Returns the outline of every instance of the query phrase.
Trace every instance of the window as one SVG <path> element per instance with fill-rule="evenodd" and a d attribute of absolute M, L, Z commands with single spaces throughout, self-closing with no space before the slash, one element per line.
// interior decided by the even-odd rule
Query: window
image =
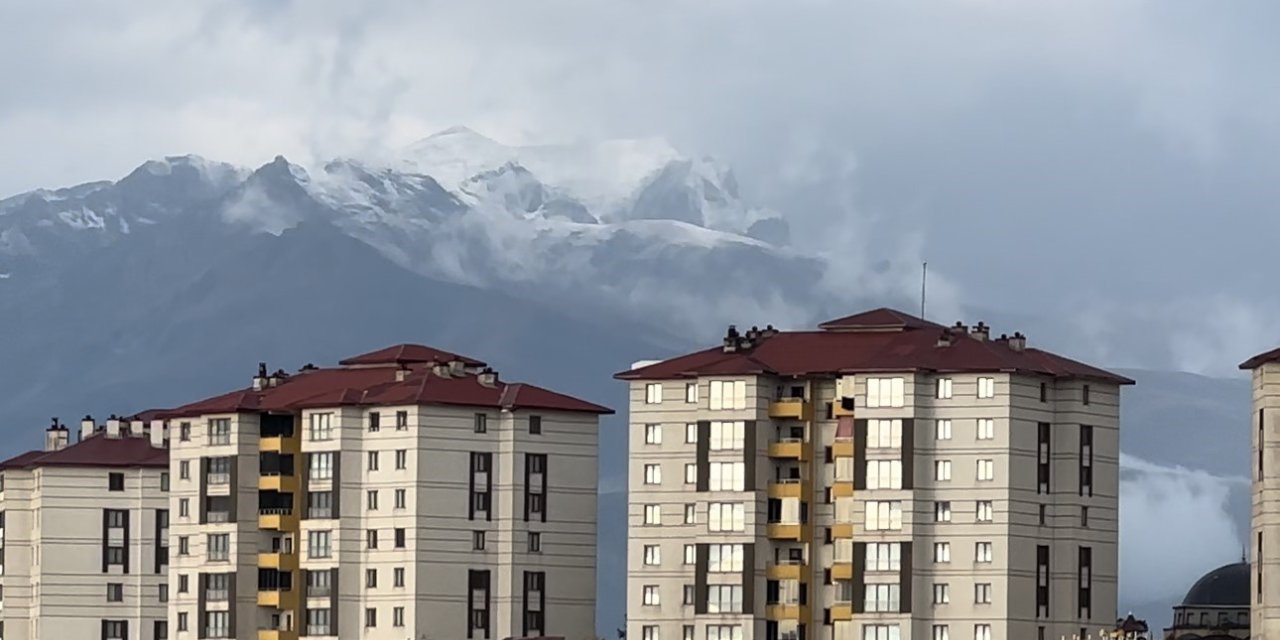
<path fill-rule="evenodd" d="M 1046 382 L 1041 382 L 1039 386 L 1040 391 L 1039 396 L 1040 402 L 1048 402 L 1048 386 Z"/>
<path fill-rule="evenodd" d="M 696 547 L 692 544 L 685 544 L 683 550 L 683 565 L 692 565 L 696 563 Z"/>
<path fill-rule="evenodd" d="M 661 564 L 661 547 L 657 545 L 645 545 L 643 548 L 643 562 L 645 565 L 656 566 Z"/>
<path fill-rule="evenodd" d="M 185 442 L 190 441 L 191 430 L 191 426 L 190 422 L 181 422 L 179 426 L 179 437 L 180 441 Z"/>
<path fill-rule="evenodd" d="M 870 571 L 898 571 L 900 567 L 900 558 L 901 548 L 900 543 L 866 543 L 866 559 L 865 570 Z"/>
<path fill-rule="evenodd" d="M 1037 611 L 1036 618 L 1047 618 L 1049 614 L 1049 575 L 1050 547 L 1046 545 L 1037 545 L 1036 596 Z"/>
<path fill-rule="evenodd" d="M 948 501 L 939 501 L 935 503 L 935 522 L 951 522 L 952 516 L 951 503 Z"/>
<path fill-rule="evenodd" d="M 153 635 L 156 640 L 168 640 L 168 624 L 167 620 L 155 620 L 154 623 Z M 0 632 L 2 632 L 2 625 L 0 625 Z"/>
<path fill-rule="evenodd" d="M 686 504 L 683 511 L 684 515 L 683 520 L 684 524 L 696 524 L 696 504 Z"/>
<path fill-rule="evenodd" d="M 708 573 L 726 573 L 741 572 L 743 567 L 743 544 L 709 544 L 708 549 Z"/>
<path fill-rule="evenodd" d="M 528 532 L 527 539 L 528 553 L 541 553 L 541 532 Z"/>
<path fill-rule="evenodd" d="M 865 591 L 864 611 L 869 612 L 898 612 L 900 608 L 900 588 L 898 584 L 866 584 Z"/>
<path fill-rule="evenodd" d="M 1047 422 L 1039 422 L 1038 427 L 1037 472 L 1037 494 L 1050 494 L 1051 468 L 1051 425 Z"/>
<path fill-rule="evenodd" d="M 745 462 L 715 462 L 710 464 L 710 482 L 709 490 L 714 491 L 743 491 L 745 487 Z"/>
<path fill-rule="evenodd" d="M 865 514 L 864 525 L 867 530 L 901 530 L 901 501 L 866 501 L 865 506 Z"/>
<path fill-rule="evenodd" d="M 396 411 L 396 431 L 408 430 L 408 411 Z"/>
<path fill-rule="evenodd" d="M 184 480 L 188 480 L 190 477 L 190 462 L 185 460 L 180 462 L 179 468 L 180 470 L 180 479 Z"/>
<path fill-rule="evenodd" d="M 977 461 L 976 468 L 976 477 L 978 481 L 994 481 L 994 461 L 989 459 L 981 459 Z"/>
<path fill-rule="evenodd" d="M 332 479 L 334 453 L 330 452 L 323 453 L 310 453 L 309 480 L 328 480 Z"/>
<path fill-rule="evenodd" d="M 375 451 L 369 451 L 367 454 L 367 462 L 368 460 L 367 469 L 370 471 L 377 471 L 379 468 L 379 452 Z"/>
<path fill-rule="evenodd" d="M 977 501 L 977 522 L 993 522 L 993 503 L 990 501 Z"/>
<path fill-rule="evenodd" d="M 1091 426 L 1081 424 L 1080 429 L 1079 458 L 1079 496 L 1093 496 L 1092 478 L 1093 480 L 1092 468 L 1093 459 L 1092 440 L 1093 430 Z"/>
<path fill-rule="evenodd" d="M 684 585 L 682 590 L 683 592 L 682 605 L 687 606 L 691 606 L 695 603 L 696 597 L 695 585 Z"/>
<path fill-rule="evenodd" d="M 1046 505 L 1042 504 L 1038 508 L 1038 522 L 1039 526 L 1045 526 L 1047 521 L 1047 509 Z"/>
<path fill-rule="evenodd" d="M 949 378 L 939 378 L 936 382 L 936 398 L 941 399 L 951 399 L 953 391 L 953 381 Z"/>
<path fill-rule="evenodd" d="M 979 624 L 974 626 L 974 640 L 992 640 L 992 635 L 991 626 L 988 624 Z"/>
<path fill-rule="evenodd" d="M 401 567 L 397 567 L 393 569 L 393 587 L 401 588 L 405 586 L 405 570 Z"/>
<path fill-rule="evenodd" d="M 711 585 L 707 587 L 708 594 L 707 613 L 711 614 L 724 613 L 741 613 L 743 606 L 743 589 L 741 585 Z"/>
<path fill-rule="evenodd" d="M 934 481 L 951 481 L 951 460 L 935 460 Z"/>
<path fill-rule="evenodd" d="M 995 398 L 995 379 L 991 377 L 978 377 L 978 398 Z"/>
<path fill-rule="evenodd" d="M 158 590 L 157 595 L 159 602 L 163 603 L 167 603 L 169 600 L 169 588 L 167 583 L 162 583 L 158 585 Z"/>
<path fill-rule="evenodd" d="M 124 473 L 108 473 L 108 487 L 109 491 L 124 491 Z"/>
<path fill-rule="evenodd" d="M 393 546 L 398 549 L 406 547 L 406 529 L 397 527 L 393 531 Z"/>
<path fill-rule="evenodd" d="M 127 621 L 121 620 L 102 620 L 102 637 L 106 640 L 123 640 L 127 638 Z"/>
<path fill-rule="evenodd" d="M 935 542 L 933 546 L 933 561 L 936 563 L 949 563 L 951 559 L 950 548 L 949 542 Z"/>
<path fill-rule="evenodd" d="M 991 594 L 991 583 L 979 583 L 975 585 L 975 604 L 990 604 L 992 595 Z"/>
<path fill-rule="evenodd" d="M 1081 546 L 1078 550 L 1078 596 L 1077 600 L 1079 618 L 1086 619 L 1092 617 L 1091 598 L 1092 548 L 1085 546 Z"/>
<path fill-rule="evenodd" d="M 370 412 L 368 415 L 368 432 L 376 432 L 380 431 L 380 414 L 377 412 Z"/>
<path fill-rule="evenodd" d="M 189 587 L 189 576 L 181 573 L 178 577 L 178 585 L 177 589 L 178 593 L 183 594 L 188 593 Z"/>
<path fill-rule="evenodd" d="M 160 477 L 160 488 L 162 492 L 168 492 L 170 489 L 170 477 L 168 472 L 161 472 Z"/>
<path fill-rule="evenodd" d="M 644 484 L 649 485 L 657 485 L 661 484 L 661 466 L 658 464 L 646 464 L 644 467 Z"/>
<path fill-rule="evenodd" d="M 894 407 L 904 407 L 904 378 L 898 378 L 867 378 L 866 383 L 866 394 L 867 398 L 866 405 L 869 408 Z"/>
<path fill-rule="evenodd" d="M 180 536 L 178 539 L 178 548 L 179 546 L 178 555 L 181 556 L 185 556 L 189 555 L 189 538 L 186 536 Z"/>
<path fill-rule="evenodd" d="M 395 455 L 395 470 L 403 470 L 407 468 L 407 450 L 402 449 L 400 450 L 396 450 Z"/>
<path fill-rule="evenodd" d="M 648 383 L 645 387 L 645 404 L 660 404 L 662 401 L 662 385 L 659 383 Z"/>
<path fill-rule="evenodd" d="M 698 386 L 696 382 L 686 383 L 685 392 L 686 390 L 685 399 L 686 403 L 697 403 L 699 398 L 698 390 Z"/>
<path fill-rule="evenodd" d="M 652 625 L 647 625 L 642 627 L 642 634 L 641 640 L 660 640 L 659 631 L 659 627 Z"/>
<path fill-rule="evenodd" d="M 741 532 L 745 530 L 745 505 L 741 503 L 710 503 L 708 511 L 708 530 L 712 532 Z"/>
<path fill-rule="evenodd" d="M 661 509 L 660 505 L 644 505 L 644 525 L 661 525 Z"/>
<path fill-rule="evenodd" d="M 652 445 L 660 445 L 662 442 L 662 432 L 661 425 L 657 424 L 644 424 L 645 434 L 645 444 Z"/>
<path fill-rule="evenodd" d="M 944 419 L 935 421 L 935 440 L 950 440 L 952 436 L 952 421 L 948 419 Z"/>
<path fill-rule="evenodd" d="M 695 444 L 698 438 L 697 425 L 696 423 L 687 423 L 685 426 L 685 444 Z"/>
<path fill-rule="evenodd" d="M 1089 528 L 1089 511 L 1087 506 L 1081 506 L 1081 528 Z"/>
<path fill-rule="evenodd" d="M 902 489 L 902 462 L 898 460 L 872 460 L 867 462 L 867 472 L 866 485 L 867 489 Z"/>
<path fill-rule="evenodd" d="M 473 531 L 472 539 L 473 541 L 473 550 L 482 551 L 485 549 L 486 535 L 484 531 Z"/>
<path fill-rule="evenodd" d="M 327 441 L 333 439 L 332 417 L 332 413 L 315 413 L 310 415 L 309 430 L 309 439 L 312 441 Z"/>
<path fill-rule="evenodd" d="M 378 531 L 375 529 L 368 529 L 366 532 L 366 549 L 378 549 Z"/>
<path fill-rule="evenodd" d="M 177 631 L 188 631 L 188 614 L 185 612 L 179 612 L 177 619 Z"/>
<path fill-rule="evenodd" d="M 376 608 L 365 608 L 364 625 L 367 628 L 375 628 L 377 624 L 377 613 Z"/>
<path fill-rule="evenodd" d="M 223 445 L 230 444 L 230 438 L 231 428 L 230 419 L 226 418 L 212 419 L 208 421 L 208 439 L 210 445 Z"/>
<path fill-rule="evenodd" d="M 744 447 L 745 431 L 745 422 L 739 421 L 734 422 L 720 421 L 710 422 L 710 449 L 714 451 L 731 450 L 741 451 Z"/>
<path fill-rule="evenodd" d="M 1090 385 L 1084 384 L 1082 388 L 1082 405 L 1090 405 Z"/>
<path fill-rule="evenodd" d="M 976 439 L 981 440 L 990 440 L 994 439 L 994 419 L 977 419 L 976 435 Z"/>
<path fill-rule="evenodd" d="M 307 519 L 327 519 L 333 517 L 332 510 L 332 497 L 333 495 L 331 491 L 321 491 L 319 492 L 308 492 L 307 497 L 308 502 L 307 507 Z"/>
<path fill-rule="evenodd" d="M 404 627 L 404 607 L 393 607 L 393 627 Z"/>
<path fill-rule="evenodd" d="M 659 587 L 656 585 L 644 585 L 642 591 L 643 605 L 648 606 L 660 606 L 660 596 Z"/>
<path fill-rule="evenodd" d="M 368 511 L 376 511 L 378 508 L 378 490 L 368 490 L 366 493 L 366 503 Z"/>
<path fill-rule="evenodd" d="M 934 640 L 950 640 L 949 635 L 949 627 L 946 625 L 933 625 L 931 639 Z"/>
<path fill-rule="evenodd" d="M 407 489 L 396 489 L 394 495 L 395 509 L 405 509 L 407 501 Z"/>
<path fill-rule="evenodd" d="M 209 561 L 227 561 L 229 558 L 229 534 L 224 533 L 222 534 L 208 534 L 207 539 L 207 556 Z"/>
<path fill-rule="evenodd" d="M 949 585 L 944 583 L 945 584 L 933 584 L 933 604 L 938 605 L 943 604 L 947 604 L 950 602 L 949 591 Z"/>
<path fill-rule="evenodd" d="M 180 498 L 179 501 L 179 516 L 184 518 L 189 517 L 189 498 Z"/>
<path fill-rule="evenodd" d="M 482 413 L 477 413 L 474 417 L 473 431 L 480 434 L 487 433 L 487 415 Z"/>
<path fill-rule="evenodd" d="M 368 568 L 365 573 L 366 579 L 366 589 L 373 589 L 377 587 L 377 569 L 373 568 Z"/>
<path fill-rule="evenodd" d="M 331 556 L 331 550 L 330 546 L 331 536 L 331 532 L 327 530 L 322 531 L 312 531 L 308 532 L 308 558 L 327 558 Z"/>
<path fill-rule="evenodd" d="M 689 485 L 696 484 L 697 480 L 697 466 L 693 463 L 687 463 L 684 468 L 684 483 Z"/>
<path fill-rule="evenodd" d="M 899 625 L 869 624 L 862 626 L 862 640 L 901 640 L 900 630 Z"/>
<path fill-rule="evenodd" d="M 538 415 L 530 415 L 528 421 L 528 426 L 530 435 L 542 435 L 542 417 Z"/>
<path fill-rule="evenodd" d="M 708 625 L 706 631 L 706 640 L 742 640 L 743 636 L 743 630 L 741 625 Z M 786 637 L 781 635 L 778 637 Z"/>
<path fill-rule="evenodd" d="M 306 635 L 331 635 L 331 613 L 329 609 L 314 609 L 308 608 L 306 611 Z"/>
<path fill-rule="evenodd" d="M 107 602 L 123 602 L 123 583 L 107 583 Z"/>
<path fill-rule="evenodd" d="M 993 555 L 993 546 L 991 542 L 977 542 L 975 545 L 975 561 L 979 563 L 991 563 Z"/>
<path fill-rule="evenodd" d="M 747 408 L 746 397 L 746 382 L 742 380 L 734 381 L 726 381 L 714 380 L 709 382 L 709 410 L 739 410 Z"/>
<path fill-rule="evenodd" d="M 868 449 L 882 448 L 897 449 L 901 447 L 902 431 L 902 420 L 869 420 L 867 426 L 867 441 L 866 445 Z"/>
<path fill-rule="evenodd" d="M 204 638 L 231 638 L 232 631 L 230 628 L 230 612 L 226 611 L 208 611 L 206 613 L 205 628 L 206 626 Z"/>

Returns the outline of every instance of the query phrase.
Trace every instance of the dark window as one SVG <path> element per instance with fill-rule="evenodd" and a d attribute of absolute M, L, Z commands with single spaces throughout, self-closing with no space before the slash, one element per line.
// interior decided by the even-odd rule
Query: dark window
<path fill-rule="evenodd" d="M 167 621 L 162 620 L 154 621 L 154 636 L 155 640 L 168 640 L 168 632 Z"/>
<path fill-rule="evenodd" d="M 1049 618 L 1049 597 L 1050 593 L 1049 578 L 1050 548 L 1046 545 L 1037 545 L 1036 591 L 1036 618 Z"/>
<path fill-rule="evenodd" d="M 378 549 L 378 533 L 376 529 L 370 529 L 366 531 L 367 545 L 367 549 Z"/>
<path fill-rule="evenodd" d="M 473 531 L 473 550 L 485 550 L 485 540 L 486 536 L 484 531 Z"/>
<path fill-rule="evenodd" d="M 190 440 L 191 428 L 191 422 L 181 422 L 179 429 L 179 435 L 180 441 L 186 442 Z"/>
<path fill-rule="evenodd" d="M 365 619 L 364 626 L 367 628 L 371 628 L 376 627 L 377 619 L 377 613 L 375 608 L 365 608 Z"/>
<path fill-rule="evenodd" d="M 178 593 L 188 593 L 189 585 L 189 577 L 183 573 L 178 576 L 178 588 L 177 586 Z"/>
<path fill-rule="evenodd" d="M 545 591 L 545 573 L 526 571 L 523 575 L 523 636 L 527 637 L 544 636 Z"/>
<path fill-rule="evenodd" d="M 826 446 L 824 452 L 825 463 L 834 463 L 833 446 Z"/>
<path fill-rule="evenodd" d="M 1047 402 L 1048 398 L 1048 385 L 1044 382 L 1040 382 L 1040 402 Z"/>
<path fill-rule="evenodd" d="M 1256 582 L 1257 600 L 1260 604 L 1262 602 L 1263 586 L 1263 563 L 1261 560 L 1263 557 L 1263 531 L 1257 531 L 1257 543 L 1254 551 L 1255 565 L 1257 568 L 1257 578 Z"/>
<path fill-rule="evenodd" d="M 396 430 L 407 430 L 408 426 L 408 411 L 397 411 L 396 416 Z"/>
<path fill-rule="evenodd" d="M 102 637 L 106 640 L 125 640 L 128 636 L 127 621 L 121 620 L 102 620 Z"/>
<path fill-rule="evenodd" d="M 120 510 L 108 509 L 106 512 L 107 527 L 112 528 L 121 528 L 125 527 L 128 518 L 128 514 L 127 510 Z"/>
<path fill-rule="evenodd" d="M 525 510 L 524 517 L 525 521 L 546 521 L 547 463 L 547 454 L 526 454 L 525 459 L 526 474 L 525 493 Z"/>
<path fill-rule="evenodd" d="M 1090 387 L 1088 384 L 1084 384 L 1082 390 L 1082 402 L 1085 406 L 1090 404 Z"/>
<path fill-rule="evenodd" d="M 396 528 L 394 531 L 394 548 L 404 548 L 406 545 L 406 530 L 403 528 Z"/>
<path fill-rule="evenodd" d="M 541 534 L 538 532 L 528 532 L 528 551 L 531 553 L 541 553 Z"/>
<path fill-rule="evenodd" d="M 473 638 L 478 637 L 486 639 L 490 638 L 490 575 L 488 570 L 468 570 L 468 615 L 467 638 Z"/>
<path fill-rule="evenodd" d="M 478 516 L 487 521 L 492 519 L 490 508 L 490 499 L 492 488 L 491 466 L 492 458 L 490 453 L 472 452 L 470 462 L 470 472 L 469 476 L 470 490 L 469 519 L 475 520 Z"/>
<path fill-rule="evenodd" d="M 1037 494 L 1051 494 L 1051 425 L 1047 422 L 1039 422 L 1038 427 L 1038 433 Z"/>
<path fill-rule="evenodd" d="M 114 473 L 108 473 L 109 477 L 108 479 L 109 491 L 124 491 L 124 473 Z"/>
<path fill-rule="evenodd" d="M 376 432 L 380 431 L 380 412 L 371 412 L 368 416 L 368 431 L 372 432 Z"/>
<path fill-rule="evenodd" d="M 1047 505 L 1041 504 L 1038 509 L 1038 514 L 1039 518 L 1038 523 L 1041 526 L 1045 526 L 1047 523 Z"/>
<path fill-rule="evenodd" d="M 107 602 L 123 602 L 123 583 L 107 583 Z"/>
<path fill-rule="evenodd" d="M 1257 460 L 1258 470 L 1258 480 L 1263 479 L 1264 473 L 1264 447 L 1265 443 L 1264 424 L 1264 414 L 1263 409 L 1258 409 L 1258 427 L 1257 446 L 1258 456 Z"/>
<path fill-rule="evenodd" d="M 1093 458 L 1093 431 L 1091 426 L 1080 425 L 1079 477 L 1080 483 L 1079 496 L 1093 496 L 1092 478 Z"/>
<path fill-rule="evenodd" d="M 533 435 L 540 435 L 542 432 L 542 417 L 537 415 L 533 415 L 529 417 L 529 433 Z"/>
<path fill-rule="evenodd" d="M 1092 573 L 1091 560 L 1092 556 L 1090 547 L 1079 547 L 1078 594 L 1079 617 L 1085 619 L 1091 618 L 1091 581 Z"/>
<path fill-rule="evenodd" d="M 474 418 L 474 433 L 487 433 L 487 414 L 477 413 Z"/>
<path fill-rule="evenodd" d="M 1089 524 L 1089 508 L 1086 506 L 1081 506 L 1081 528 L 1088 528 Z"/>

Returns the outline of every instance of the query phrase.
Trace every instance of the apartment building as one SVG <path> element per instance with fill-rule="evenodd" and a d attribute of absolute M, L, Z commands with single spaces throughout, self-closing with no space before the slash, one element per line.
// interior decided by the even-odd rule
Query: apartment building
<path fill-rule="evenodd" d="M 561 636 L 573 639 L 595 637 L 597 438 L 599 417 L 610 409 L 528 384 L 505 382 L 481 361 L 419 345 L 399 345 L 346 359 L 330 369 L 307 366 L 292 374 L 260 368 L 249 387 L 172 409 L 148 413 L 140 418 L 166 424 L 171 432 L 171 567 L 170 638 L 205 638 L 484 639 Z"/>
<path fill-rule="evenodd" d="M 0 624 L 0 637 L 10 640 L 114 639 L 161 640 L 168 637 L 166 608 L 168 597 L 168 458 L 163 432 L 134 431 L 116 417 L 101 426 L 86 418 L 74 443 L 70 429 L 56 421 L 46 432 L 45 450 L 25 453 L 0 463 Z"/>
<path fill-rule="evenodd" d="M 1252 451 L 1251 460 L 1252 492 L 1250 580 L 1250 633 L 1257 638 L 1280 637 L 1280 578 L 1280 512 L 1280 474 L 1276 471 L 1280 463 L 1280 430 L 1275 426 L 1280 418 L 1280 348 L 1253 357 L 1241 364 L 1240 368 L 1251 372 L 1253 401 L 1251 415 Z"/>
<path fill-rule="evenodd" d="M 643 362 L 615 376 L 630 383 L 630 466 L 627 632 L 631 640 L 1058 640 L 1113 626 L 1116 619 L 1119 391 L 1132 380 L 1028 346 L 1023 335 L 992 337 L 986 325 L 945 327 L 891 309 L 877 309 L 821 324 L 817 331 L 782 332 L 769 327 L 740 333 L 732 326 L 718 347 L 656 362 Z"/>

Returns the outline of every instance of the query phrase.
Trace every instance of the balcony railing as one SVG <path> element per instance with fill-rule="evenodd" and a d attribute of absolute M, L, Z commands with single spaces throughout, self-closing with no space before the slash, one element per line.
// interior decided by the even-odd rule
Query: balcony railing
<path fill-rule="evenodd" d="M 229 589 L 214 589 L 210 588 L 205 590 L 205 600 L 211 602 L 223 602 L 229 599 Z"/>
<path fill-rule="evenodd" d="M 221 472 L 211 472 L 206 475 L 206 485 L 225 485 L 230 483 L 230 474 Z"/>
<path fill-rule="evenodd" d="M 230 513 L 225 511 L 209 511 L 206 515 L 206 523 L 225 523 L 231 521 Z"/>
<path fill-rule="evenodd" d="M 292 507 L 263 507 L 259 509 L 259 515 L 291 515 L 293 511 Z"/>

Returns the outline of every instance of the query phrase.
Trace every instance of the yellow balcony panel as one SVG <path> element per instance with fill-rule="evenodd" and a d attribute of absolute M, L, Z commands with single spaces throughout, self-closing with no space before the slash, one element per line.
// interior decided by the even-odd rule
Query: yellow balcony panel
<path fill-rule="evenodd" d="M 806 499 L 810 492 L 808 490 L 810 484 L 800 479 L 787 479 L 782 481 L 771 483 L 768 490 L 768 496 L 771 498 L 787 498 Z"/>
<path fill-rule="evenodd" d="M 299 519 L 290 509 L 266 509 L 259 512 L 259 529 L 283 531 L 297 531 L 299 524 Z"/>
<path fill-rule="evenodd" d="M 774 458 L 804 461 L 808 459 L 807 448 L 802 440 L 798 439 L 789 439 L 777 442 L 770 443 L 768 451 L 769 457 Z"/>
<path fill-rule="evenodd" d="M 300 450 L 300 439 L 295 436 L 272 436 L 260 438 L 260 451 L 264 452 L 289 453 L 298 453 Z"/>
<path fill-rule="evenodd" d="M 258 568 L 273 569 L 288 571 L 296 570 L 299 566 L 297 553 L 260 553 L 258 556 Z"/>
<path fill-rule="evenodd" d="M 278 609 L 297 609 L 297 596 L 296 592 L 276 589 L 261 589 L 257 595 L 257 602 L 258 606 L 267 607 Z"/>
<path fill-rule="evenodd" d="M 259 477 L 258 488 L 261 490 L 270 490 L 293 493 L 298 490 L 298 481 L 297 476 L 289 475 L 264 475 Z"/>
<path fill-rule="evenodd" d="M 798 604 L 775 604 L 766 606 L 766 617 L 768 620 L 781 621 L 787 620 L 804 621 L 808 619 L 807 610 L 806 606 Z"/>
<path fill-rule="evenodd" d="M 805 580 L 805 565 L 796 563 L 782 564 L 771 563 L 766 567 L 767 578 L 773 580 Z"/>
<path fill-rule="evenodd" d="M 831 494 L 833 499 L 846 498 L 852 498 L 854 495 L 854 486 L 852 482 L 846 481 L 838 481 L 833 484 Z"/>
<path fill-rule="evenodd" d="M 836 563 L 832 565 L 831 572 L 831 576 L 832 580 L 852 580 L 853 574 L 853 567 L 852 563 Z"/>
<path fill-rule="evenodd" d="M 835 539 L 849 539 L 853 538 L 853 529 L 854 525 L 851 523 L 844 523 L 840 524 L 836 524 L 832 526 L 832 537 Z"/>
<path fill-rule="evenodd" d="M 260 629 L 257 636 L 258 640 L 298 640 L 299 636 L 299 632 L 295 630 L 265 629 Z"/>
<path fill-rule="evenodd" d="M 847 406 L 838 400 L 832 404 L 833 406 L 832 412 L 834 418 L 849 417 L 854 417 L 855 413 L 851 403 Z"/>
<path fill-rule="evenodd" d="M 834 441 L 832 448 L 832 454 L 834 458 L 853 457 L 854 453 L 853 440 L 849 438 L 839 438 Z"/>
<path fill-rule="evenodd" d="M 800 524 L 776 523 L 771 523 L 767 525 L 767 537 L 771 539 L 781 540 L 804 541 L 804 525 Z"/>
<path fill-rule="evenodd" d="M 831 619 L 834 621 L 851 621 L 853 617 L 852 605 L 848 603 L 832 605 L 831 610 Z"/>
<path fill-rule="evenodd" d="M 769 417 L 776 419 L 789 419 L 807 421 L 812 419 L 812 404 L 806 400 L 801 398 L 787 398 L 771 402 L 769 406 Z"/>

